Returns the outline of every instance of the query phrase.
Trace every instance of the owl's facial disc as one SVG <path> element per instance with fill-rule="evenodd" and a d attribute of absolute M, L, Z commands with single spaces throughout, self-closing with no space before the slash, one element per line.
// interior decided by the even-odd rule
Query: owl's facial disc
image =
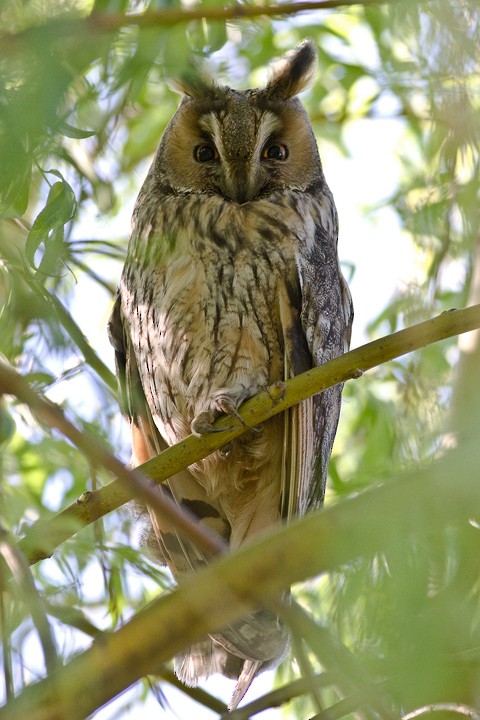
<path fill-rule="evenodd" d="M 321 164 L 312 130 L 302 106 L 296 98 L 282 100 L 272 99 L 266 91 L 252 91 L 238 92 L 228 88 L 218 89 L 218 97 L 184 97 L 162 140 L 156 159 L 156 173 L 164 188 L 169 187 L 174 193 L 217 194 L 231 203 L 244 204 L 286 189 L 303 190 L 322 179 Z"/>
<path fill-rule="evenodd" d="M 278 116 L 266 110 L 261 110 L 254 105 L 246 94 L 232 93 L 221 112 L 208 112 L 199 119 L 199 126 L 205 134 L 206 141 L 195 148 L 194 156 L 196 161 L 205 168 L 212 188 L 229 200 L 241 204 L 254 200 L 264 193 L 274 180 L 278 172 L 278 166 L 287 161 L 289 154 L 286 144 L 280 140 L 281 134 L 281 126 Z"/>

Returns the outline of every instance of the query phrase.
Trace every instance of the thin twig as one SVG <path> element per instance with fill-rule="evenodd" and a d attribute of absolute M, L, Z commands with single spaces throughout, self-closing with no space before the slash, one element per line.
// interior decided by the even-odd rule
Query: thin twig
<path fill-rule="evenodd" d="M 314 707 L 316 708 L 317 712 L 321 713 L 324 707 L 322 700 L 321 694 L 317 685 L 314 681 L 316 677 L 306 650 L 304 646 L 304 638 L 294 625 L 290 623 L 289 628 L 291 632 L 292 640 L 292 652 L 295 658 L 299 668 L 300 674 L 307 684 L 308 689 L 305 694 L 309 694 Z"/>
<path fill-rule="evenodd" d="M 50 627 L 42 598 L 38 594 L 30 568 L 14 539 L 4 527 L 0 526 L 0 554 L 3 558 L 15 581 L 22 591 L 22 598 L 26 604 L 39 637 L 44 657 L 47 673 L 52 673 L 58 668 L 58 657 L 53 634 Z"/>
<path fill-rule="evenodd" d="M 366 702 L 368 702 L 368 696 L 371 686 L 366 689 L 360 689 L 352 693 L 347 697 L 343 698 L 327 708 L 324 712 L 313 716 L 308 720 L 339 720 L 353 713 L 358 713 L 358 709 Z"/>
<path fill-rule="evenodd" d="M 302 400 L 340 382 L 360 377 L 364 371 L 430 344 L 480 327 L 480 304 L 465 309 L 449 311 L 429 320 L 366 344 L 321 366 L 312 369 L 280 385 L 276 384 L 244 403 L 238 412 L 243 421 L 230 417 L 217 419 L 215 426 L 226 430 L 198 437 L 191 435 L 137 468 L 137 472 L 141 472 L 159 483 L 163 481 L 244 433 L 246 428 L 254 426 L 298 403 Z M 47 521 L 41 521 L 32 526 L 21 544 L 22 549 L 32 563 L 51 556 L 55 549 L 83 526 L 87 525 L 122 505 L 132 497 L 127 486 L 119 480 L 114 480 L 94 493 L 88 493 Z M 84 442 L 82 449 L 92 462 L 97 460 Z M 2 390 L 2 370 L 4 366 L 0 364 L 0 393 Z M 98 447 L 98 441 L 94 440 L 94 447 Z M 28 399 L 21 399 L 29 404 Z"/>
<path fill-rule="evenodd" d="M 2 641 L 2 650 L 4 670 L 4 683 L 5 695 L 7 702 L 13 699 L 15 694 L 13 680 L 12 657 L 12 652 L 9 623 L 6 616 L 6 600 L 7 594 L 2 587 L 0 590 L 0 630 Z"/>
<path fill-rule="evenodd" d="M 50 616 L 54 617 L 62 623 L 76 629 L 92 638 L 100 637 L 104 631 L 103 631 L 93 624 L 81 610 L 73 606 L 59 606 L 46 602 L 45 605 L 45 610 Z"/>
<path fill-rule="evenodd" d="M 225 703 L 201 688 L 197 687 L 187 687 L 178 679 L 173 670 L 164 665 L 154 674 L 162 680 L 173 686 L 196 702 L 213 711 L 221 714 L 226 713 L 227 707 Z M 244 716 L 245 720 L 248 720 L 249 716 Z M 228 714 L 229 720 L 232 714 Z"/>
<path fill-rule="evenodd" d="M 384 720 L 396 720 L 397 716 L 389 704 L 388 700 L 377 686 L 372 686 L 359 664 L 350 651 L 337 640 L 333 639 L 328 631 L 320 625 L 297 603 L 292 601 L 290 606 L 279 607 L 278 611 L 282 613 L 292 626 L 296 628 L 315 654 L 323 667 L 330 669 L 334 667 L 342 669 L 342 673 L 338 675 L 336 684 L 346 696 L 345 700 L 351 697 L 356 697 L 356 709 L 360 704 L 364 708 L 366 717 L 370 719 L 377 718 Z M 326 717 L 337 717 L 332 715 L 332 706 L 322 713 L 316 715 L 315 720 Z"/>
<path fill-rule="evenodd" d="M 300 678 L 272 691 L 253 701 L 227 714 L 222 715 L 219 720 L 249 720 L 250 717 L 255 715 L 268 709 L 279 707 L 298 697 L 306 694 L 312 692 L 312 683 L 317 688 L 325 688 L 331 686 L 335 680 L 336 675 L 328 671 L 313 676 L 312 678 Z"/>

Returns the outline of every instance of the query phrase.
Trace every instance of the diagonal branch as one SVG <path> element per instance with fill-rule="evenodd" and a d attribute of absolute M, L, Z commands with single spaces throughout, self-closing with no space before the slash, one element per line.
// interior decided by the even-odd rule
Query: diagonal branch
<path fill-rule="evenodd" d="M 309 693 L 312 689 L 312 683 L 315 687 L 322 688 L 326 688 L 332 686 L 336 678 L 335 673 L 327 670 L 316 675 L 312 678 L 299 678 L 271 691 L 252 701 L 228 713 L 224 713 L 218 720 L 250 720 L 251 717 L 266 710 L 279 707 L 296 698 Z"/>
<path fill-rule="evenodd" d="M 243 422 L 234 418 L 221 418 L 214 424 L 218 427 L 227 428 L 224 432 L 197 437 L 192 435 L 136 469 L 157 482 L 163 481 L 244 433 L 247 426 L 252 427 L 289 408 L 306 398 L 340 382 L 359 377 L 365 371 L 383 363 L 433 343 L 480 327 L 480 304 L 465 309 L 449 311 L 429 320 L 366 344 L 321 366 L 312 369 L 284 383 L 276 384 L 244 403 L 239 412 Z M 58 546 L 80 529 L 120 506 L 132 498 L 132 491 L 118 479 L 92 493 L 85 493 L 75 502 L 47 521 L 40 521 L 32 526 L 20 544 L 30 562 L 36 562 L 50 556 Z M 82 450 L 92 462 L 99 463 L 99 454 L 92 455 L 88 448 L 88 435 L 83 433 L 84 440 Z M 2 376 L 4 366 L 0 364 L 0 391 L 16 394 L 15 390 L 5 388 L 5 380 Z M 16 376 L 17 385 L 27 384 L 20 376 Z M 28 394 L 20 398 L 29 405 Z M 99 445 L 97 439 L 91 438 L 95 448 Z"/>

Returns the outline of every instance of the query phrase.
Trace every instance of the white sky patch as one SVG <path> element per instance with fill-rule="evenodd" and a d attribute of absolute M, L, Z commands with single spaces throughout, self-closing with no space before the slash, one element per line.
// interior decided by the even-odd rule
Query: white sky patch
<path fill-rule="evenodd" d="M 414 276 L 418 257 L 410 237 L 403 232 L 396 212 L 389 206 L 379 207 L 398 187 L 400 164 L 396 155 L 396 150 L 404 131 L 402 121 L 390 119 L 376 119 L 356 121 L 345 126 L 344 139 L 351 156 L 346 158 L 330 145 L 319 140 L 320 152 L 327 181 L 333 193 L 339 216 L 339 255 L 343 267 L 353 265 L 355 269 L 350 285 L 355 311 L 352 340 L 352 348 L 367 342 L 366 327 L 388 303 L 395 290 L 408 284 Z"/>

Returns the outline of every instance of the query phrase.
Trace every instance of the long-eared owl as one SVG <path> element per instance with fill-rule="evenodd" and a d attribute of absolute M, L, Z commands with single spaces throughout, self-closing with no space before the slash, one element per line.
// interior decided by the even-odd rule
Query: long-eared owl
<path fill-rule="evenodd" d="M 348 349 L 353 312 L 349 290 L 340 270 L 337 252 L 337 215 L 332 195 L 326 183 L 312 128 L 297 95 L 307 86 L 317 66 L 313 41 L 305 40 L 274 65 L 266 88 L 237 91 L 198 77 L 180 82 L 183 99 L 165 131 L 135 206 L 127 258 L 110 324 L 125 411 L 132 426 L 134 464 L 140 464 L 190 434 L 212 432 L 212 423 L 221 413 L 233 415 L 246 399 L 269 386 L 336 357 Z M 168 480 L 164 486 L 174 499 L 197 515 L 198 522 L 218 531 L 233 548 L 272 525 L 322 504 L 328 464 L 340 411 L 341 386 L 335 386 L 276 417 Z M 238 680 L 231 706 L 237 704 L 257 673 L 280 662 L 288 648 L 288 632 L 272 613 L 261 609 L 189 648 L 176 658 L 176 674 L 189 685 L 217 671 Z M 205 563 L 201 552 L 178 535 L 152 508 L 145 508 L 148 525 L 143 542 L 159 561 L 168 565 L 176 577 Z"/>

